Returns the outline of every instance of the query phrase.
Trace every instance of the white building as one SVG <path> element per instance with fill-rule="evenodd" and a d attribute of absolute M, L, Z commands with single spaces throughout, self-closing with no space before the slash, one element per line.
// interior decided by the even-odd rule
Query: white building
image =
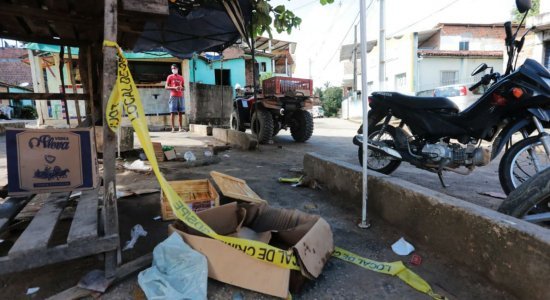
<path fill-rule="evenodd" d="M 503 24 L 459 24 L 443 23 L 430 30 L 405 34 L 386 38 L 385 67 L 385 81 L 379 82 L 379 54 L 376 40 L 367 43 L 367 61 L 368 93 L 379 90 L 397 91 L 406 94 L 414 95 L 423 91 L 428 91 L 437 87 L 455 84 L 471 84 L 479 80 L 479 74 L 475 79 L 470 76 L 471 72 L 481 63 L 485 63 L 494 68 L 495 72 L 502 72 L 505 62 L 505 48 L 504 41 L 505 33 Z M 353 84 L 353 45 L 342 46 L 340 58 L 345 72 L 343 84 L 344 90 L 351 91 Z M 350 104 L 350 118 L 361 114 L 360 105 L 355 105 L 352 100 Z M 357 83 L 360 84 L 362 73 L 358 55 L 357 70 Z M 342 111 L 343 118 L 347 116 L 347 103 L 344 103 Z"/>

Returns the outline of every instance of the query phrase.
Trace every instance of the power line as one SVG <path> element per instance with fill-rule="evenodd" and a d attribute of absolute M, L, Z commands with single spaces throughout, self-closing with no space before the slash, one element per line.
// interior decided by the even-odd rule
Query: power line
<path fill-rule="evenodd" d="M 348 12 L 346 11 L 350 9 L 348 8 L 353 8 L 354 3 L 349 1 L 350 5 L 345 10 L 341 10 L 340 11 L 341 7 L 339 7 L 339 12 L 336 14 L 334 14 L 330 24 L 327 28 L 329 30 L 325 32 L 323 40 L 321 42 L 320 46 L 316 47 L 314 46 L 317 44 L 311 44 L 307 50 L 307 52 L 311 52 L 312 48 L 322 49 L 329 37 L 329 36 L 333 29 L 336 22 L 339 20 L 340 16 L 343 12 Z M 318 52 L 318 50 L 316 54 L 317 56 Z"/>
<path fill-rule="evenodd" d="M 408 29 L 413 26 L 429 18 L 453 5 L 459 1 L 461 0 L 454 0 L 454 1 L 439 9 L 420 19 L 388 35 L 388 36 L 392 36 L 404 30 Z"/>
<path fill-rule="evenodd" d="M 322 70 L 323 71 L 327 68 L 330 63 L 334 58 L 334 57 L 338 52 L 343 44 L 346 38 L 355 24 L 359 16 L 360 12 L 358 12 L 358 13 L 354 19 L 354 20 L 351 25 L 348 29 L 342 40 L 337 48 L 325 65 Z M 375 2 L 375 0 L 371 0 L 371 1 L 367 7 L 366 10 L 368 11 L 373 3 Z"/>
<path fill-rule="evenodd" d="M 320 0 L 313 0 L 309 2 L 300 6 L 293 8 L 292 8 L 288 10 L 295 11 L 311 5 L 319 1 Z"/>
<path fill-rule="evenodd" d="M 342 40 L 339 45 L 334 52 L 331 57 L 327 62 L 323 68 L 322 71 L 324 71 L 328 66 L 333 59 L 336 54 L 340 49 L 349 33 L 355 24 L 359 16 L 359 13 L 358 13 L 355 18 L 351 25 L 348 29 Z"/>

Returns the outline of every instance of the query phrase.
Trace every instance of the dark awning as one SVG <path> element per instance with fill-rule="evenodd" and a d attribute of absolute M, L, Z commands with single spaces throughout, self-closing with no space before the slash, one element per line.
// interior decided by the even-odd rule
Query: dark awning
<path fill-rule="evenodd" d="M 163 20 L 154 20 L 146 23 L 144 29 L 133 50 L 137 52 L 148 51 L 166 51 L 179 58 L 190 58 L 194 52 L 213 51 L 220 51 L 232 45 L 240 38 L 243 31 L 250 22 L 252 10 L 250 0 L 230 0 L 231 5 L 197 4 L 198 1 L 178 1 L 170 4 L 170 14 Z M 241 25 L 237 28 L 236 24 Z"/>

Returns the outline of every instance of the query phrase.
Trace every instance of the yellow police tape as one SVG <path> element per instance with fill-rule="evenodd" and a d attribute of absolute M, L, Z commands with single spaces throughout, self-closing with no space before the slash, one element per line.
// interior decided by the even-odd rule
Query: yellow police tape
<path fill-rule="evenodd" d="M 126 111 L 146 155 L 153 169 L 154 173 L 176 216 L 188 226 L 208 236 L 231 246 L 259 260 L 269 262 L 281 267 L 300 271 L 296 257 L 291 250 L 283 250 L 261 242 L 220 235 L 215 232 L 190 209 L 168 183 L 160 171 L 150 138 L 143 108 L 138 91 L 131 74 L 126 60 L 121 49 L 116 42 L 104 40 L 104 46 L 116 48 L 118 60 L 117 67 L 117 79 L 107 105 L 105 115 L 109 128 L 115 132 L 121 123 L 123 111 Z M 396 275 L 412 287 L 437 299 L 445 299 L 433 293 L 429 285 L 417 275 L 405 267 L 402 262 L 386 263 L 377 262 L 363 258 L 340 248 L 336 247 L 333 256 L 343 260 L 360 266 L 370 270 L 392 275 Z"/>
<path fill-rule="evenodd" d="M 402 280 L 415 289 L 430 296 L 434 299 L 446 299 L 446 298 L 433 292 L 429 284 L 418 275 L 409 269 L 400 261 L 388 263 L 386 262 L 379 262 L 368 259 L 338 247 L 336 246 L 332 256 L 369 270 L 390 275 L 399 277 Z"/>

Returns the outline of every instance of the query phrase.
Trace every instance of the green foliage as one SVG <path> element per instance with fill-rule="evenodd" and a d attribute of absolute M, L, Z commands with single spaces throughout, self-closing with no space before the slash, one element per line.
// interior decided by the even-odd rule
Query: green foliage
<path fill-rule="evenodd" d="M 260 79 L 260 83 L 261 83 L 265 80 L 273 77 L 273 73 L 271 72 L 267 72 L 262 74 L 261 73 Z"/>
<path fill-rule="evenodd" d="M 323 91 L 318 87 L 315 91 L 320 93 L 320 97 L 325 113 L 326 117 L 336 116 L 341 106 L 343 95 L 343 91 L 341 87 L 331 87 L 327 85 Z"/>
<path fill-rule="evenodd" d="M 315 93 L 313 94 L 321 99 L 323 96 L 323 90 L 320 88 L 315 88 L 314 92 Z"/>
<path fill-rule="evenodd" d="M 532 4 L 532 8 L 530 9 L 528 13 L 528 17 L 534 16 L 539 14 L 540 6 L 540 0 L 531 0 Z M 522 19 L 524 15 L 524 12 L 522 15 L 516 8 L 512 11 L 515 19 L 513 19 L 515 23 L 519 23 Z"/>
<path fill-rule="evenodd" d="M 285 5 L 279 5 L 274 7 L 270 4 L 270 0 L 251 0 L 255 9 L 253 9 L 252 19 L 253 27 L 253 36 L 260 36 L 266 31 L 271 39 L 272 37 L 271 28 L 274 28 L 279 34 L 286 31 L 289 35 L 293 28 L 297 28 L 301 24 L 302 20 L 291 11 L 287 9 Z M 335 0 L 319 0 L 322 5 L 333 3 Z"/>
<path fill-rule="evenodd" d="M 32 106 L 23 106 L 21 109 L 21 111 L 20 118 L 25 119 L 30 119 L 28 120 L 37 119 L 37 117 L 38 117 L 36 109 Z"/>

